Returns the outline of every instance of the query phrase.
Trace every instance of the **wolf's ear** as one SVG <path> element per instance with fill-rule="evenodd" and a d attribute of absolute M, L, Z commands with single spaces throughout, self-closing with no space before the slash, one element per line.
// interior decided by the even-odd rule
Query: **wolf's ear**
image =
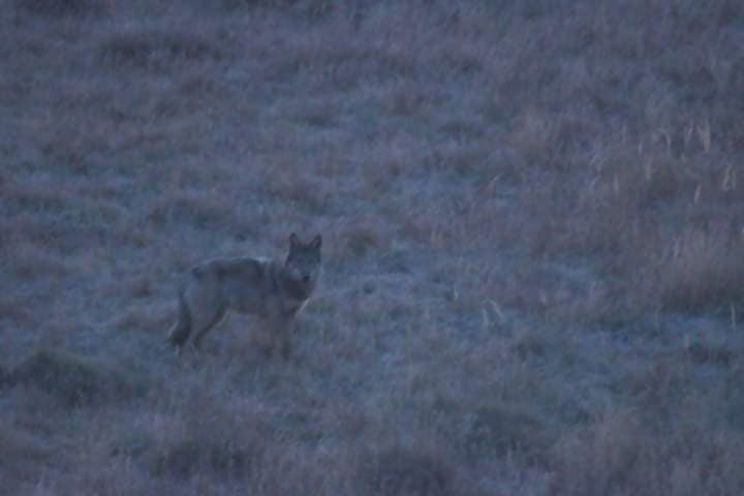
<path fill-rule="evenodd" d="M 290 243 L 290 247 L 295 248 L 293 247 L 299 246 L 300 242 L 298 237 L 294 232 L 290 234 L 289 239 Z"/>
<path fill-rule="evenodd" d="M 322 242 L 322 236 L 318 233 L 313 239 L 310 244 L 310 246 L 314 249 L 318 250 L 321 248 Z"/>

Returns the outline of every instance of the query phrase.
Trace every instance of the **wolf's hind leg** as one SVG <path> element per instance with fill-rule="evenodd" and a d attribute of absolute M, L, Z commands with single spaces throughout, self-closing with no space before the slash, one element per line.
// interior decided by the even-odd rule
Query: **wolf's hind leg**
<path fill-rule="evenodd" d="M 201 345 L 201 342 L 205 335 L 212 329 L 217 326 L 226 318 L 227 314 L 227 306 L 223 306 L 218 308 L 213 317 L 206 322 L 201 329 L 197 331 L 193 339 L 193 343 L 194 347 L 198 349 Z"/>
<path fill-rule="evenodd" d="M 179 349 L 184 345 L 188 338 L 190 334 L 191 329 L 189 323 L 179 319 L 177 323 L 173 326 L 169 333 L 168 338 L 168 342 L 175 347 Z"/>
<path fill-rule="evenodd" d="M 182 292 L 178 296 L 179 303 L 178 308 L 179 313 L 177 322 L 173 326 L 170 331 L 167 340 L 175 347 L 179 350 L 186 342 L 191 332 L 192 323 L 191 315 Z"/>

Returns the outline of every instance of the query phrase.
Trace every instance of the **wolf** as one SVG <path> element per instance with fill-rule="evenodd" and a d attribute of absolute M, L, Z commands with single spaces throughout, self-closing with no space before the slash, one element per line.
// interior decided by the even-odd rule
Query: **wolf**
<path fill-rule="evenodd" d="M 284 261 L 247 257 L 209 260 L 191 269 L 178 293 L 178 320 L 169 331 L 168 340 L 179 353 L 191 335 L 193 348 L 199 348 L 202 340 L 207 333 L 222 322 L 230 312 L 250 315 L 260 318 L 270 335 L 268 351 L 272 355 L 278 347 L 285 358 L 291 353 L 290 335 L 294 324 L 295 317 L 305 305 L 314 291 L 320 275 L 322 238 L 319 233 L 308 244 L 302 241 L 293 232 L 289 237 L 289 250 Z"/>

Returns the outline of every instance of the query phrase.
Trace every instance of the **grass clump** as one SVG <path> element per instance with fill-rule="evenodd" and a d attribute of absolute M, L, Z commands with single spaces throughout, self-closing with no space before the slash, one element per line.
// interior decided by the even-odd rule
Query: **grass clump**
<path fill-rule="evenodd" d="M 52 18 L 61 16 L 70 17 L 82 17 L 86 16 L 99 15 L 107 12 L 109 8 L 109 2 L 102 0 L 15 0 L 15 6 L 18 11 L 37 16 Z"/>
<path fill-rule="evenodd" d="M 180 62 L 197 62 L 207 60 L 220 60 L 224 55 L 211 41 L 194 34 L 188 34 L 175 31 L 133 31 L 119 33 L 111 35 L 101 43 L 99 50 L 100 56 L 103 61 L 113 67 L 134 67 L 144 69 L 153 69 L 162 68 Z"/>
<path fill-rule="evenodd" d="M 619 495 L 626 494 L 643 495 L 669 494 L 682 495 L 715 494 L 740 494 L 744 487 L 744 476 L 731 462 L 744 454 L 744 435 L 726 435 L 716 426 L 705 426 L 679 419 L 679 423 L 671 432 L 668 425 L 655 425 L 643 421 L 639 414 L 618 412 L 599 419 L 591 425 L 568 436 L 556 446 L 557 469 L 549 494 L 593 495 L 598 494 Z"/>
<path fill-rule="evenodd" d="M 741 254 L 744 244 L 737 238 L 732 238 L 725 232 L 690 229 L 675 242 L 669 255 L 659 266 L 658 288 L 661 305 L 663 309 L 685 313 L 697 313 L 707 311 L 728 313 L 732 308 L 740 311 L 744 305 L 744 264 Z"/>
<path fill-rule="evenodd" d="M 362 464 L 360 470 L 360 477 L 362 494 L 375 495 L 383 494 L 391 496 L 446 496 L 456 494 L 453 482 L 453 470 L 452 466 L 436 454 L 402 447 L 392 447 L 370 455 Z"/>
<path fill-rule="evenodd" d="M 545 425 L 538 416 L 527 411 L 522 411 L 509 405 L 487 406 L 478 408 L 470 414 L 471 422 L 465 437 L 465 447 L 469 456 L 475 458 L 486 456 L 503 456 L 515 453 L 523 455 L 528 459 L 535 460 L 544 457 L 544 452 L 550 445 L 551 440 Z"/>
<path fill-rule="evenodd" d="M 251 456 L 247 450 L 225 439 L 205 442 L 192 439 L 183 439 L 171 445 L 163 452 L 154 458 L 152 465 L 152 473 L 156 475 L 167 474 L 182 478 L 187 478 L 201 470 L 205 470 L 219 474 L 223 476 L 241 477 L 249 473 L 251 466 Z"/>
<path fill-rule="evenodd" d="M 150 430 L 148 446 L 142 457 L 154 477 L 169 477 L 186 480 L 201 476 L 234 480 L 251 480 L 269 471 L 265 464 L 268 449 L 272 446 L 272 432 L 269 425 L 251 406 L 245 407 L 224 406 L 229 399 L 204 393 L 188 397 L 171 419 L 176 428 L 165 432 Z"/>
<path fill-rule="evenodd" d="M 0 367 L 0 389 L 10 384 L 11 380 L 10 375 L 1 365 Z"/>
<path fill-rule="evenodd" d="M 10 372 L 9 376 L 11 383 L 29 385 L 39 388 L 60 401 L 65 407 L 74 407 L 99 404 L 114 401 L 118 401 L 131 398 L 141 392 L 143 385 L 137 383 L 122 372 L 100 362 L 68 352 L 39 348 Z"/>

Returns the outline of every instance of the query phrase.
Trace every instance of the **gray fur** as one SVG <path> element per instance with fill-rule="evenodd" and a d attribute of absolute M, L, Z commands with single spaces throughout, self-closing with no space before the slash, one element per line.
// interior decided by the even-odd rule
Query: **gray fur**
<path fill-rule="evenodd" d="M 320 274 L 322 237 L 318 235 L 308 243 L 303 243 L 294 233 L 289 237 L 290 243 L 289 251 L 284 262 L 247 257 L 210 260 L 192 269 L 179 293 L 179 317 L 169 333 L 168 341 L 179 350 L 190 340 L 197 348 L 206 334 L 224 320 L 230 312 L 252 315 L 262 320 L 271 336 L 269 349 L 272 353 L 278 346 L 285 357 L 291 350 L 290 335 L 295 316 L 304 306 L 314 291 Z"/>

